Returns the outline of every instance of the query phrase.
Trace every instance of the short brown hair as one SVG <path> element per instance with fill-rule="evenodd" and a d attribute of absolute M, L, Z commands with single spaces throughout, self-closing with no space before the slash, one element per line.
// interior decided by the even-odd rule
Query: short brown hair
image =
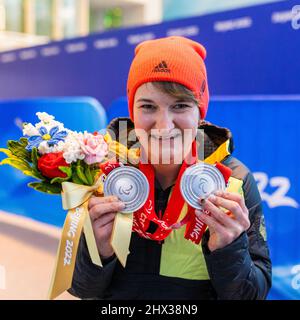
<path fill-rule="evenodd" d="M 192 91 L 183 85 L 179 83 L 166 81 L 154 81 L 156 82 L 152 82 L 152 83 L 156 88 L 169 95 L 176 98 L 193 102 L 198 106 L 200 101 L 197 99 Z"/>

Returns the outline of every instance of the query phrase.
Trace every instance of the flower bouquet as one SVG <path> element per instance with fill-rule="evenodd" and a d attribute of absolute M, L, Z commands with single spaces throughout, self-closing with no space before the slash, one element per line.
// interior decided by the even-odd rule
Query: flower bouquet
<path fill-rule="evenodd" d="M 23 172 L 24 174 L 37 179 L 38 181 L 29 183 L 28 186 L 34 188 L 35 190 L 51 194 L 60 194 L 62 190 L 62 182 L 67 181 L 89 186 L 93 185 L 95 178 L 100 172 L 99 163 L 104 161 L 108 153 L 108 146 L 103 135 L 96 132 L 92 134 L 85 131 L 84 133 L 69 130 L 61 123 L 55 120 L 54 117 L 44 112 L 38 112 L 37 115 L 40 121 L 34 125 L 27 123 L 23 123 L 23 136 L 17 141 L 9 140 L 7 143 L 9 149 L 0 149 L 3 152 L 7 155 L 6 159 L 2 160 L 1 164 L 8 164 Z"/>
<path fill-rule="evenodd" d="M 104 135 L 99 133 L 77 132 L 65 128 L 63 123 L 56 121 L 54 117 L 44 112 L 37 112 L 37 116 L 40 121 L 34 125 L 30 123 L 23 123 L 23 136 L 17 141 L 11 140 L 7 142 L 8 149 L 0 149 L 7 157 L 0 162 L 0 164 L 8 164 L 37 180 L 33 182 L 29 182 L 28 186 L 38 191 L 50 194 L 61 194 L 63 206 L 68 212 L 63 227 L 49 293 L 49 298 L 52 299 L 71 287 L 72 279 L 80 236 L 83 228 L 90 256 L 94 264 L 102 266 L 101 260 L 98 252 L 88 211 L 88 199 L 96 192 L 103 193 L 103 183 L 101 167 L 107 163 L 109 152 L 116 154 L 119 148 L 111 138 L 108 132 Z"/>

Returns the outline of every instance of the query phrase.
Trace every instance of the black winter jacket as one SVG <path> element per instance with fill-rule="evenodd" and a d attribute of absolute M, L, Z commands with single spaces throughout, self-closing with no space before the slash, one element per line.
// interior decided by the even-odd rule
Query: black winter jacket
<path fill-rule="evenodd" d="M 126 267 L 122 267 L 115 255 L 103 261 L 103 268 L 94 265 L 89 256 L 84 236 L 81 237 L 77 255 L 72 285 L 68 292 L 83 299 L 88 298 L 111 300 L 122 299 L 136 300 L 141 299 L 174 299 L 191 300 L 214 299 L 265 299 L 271 286 L 271 264 L 268 247 L 265 238 L 265 231 L 261 200 L 253 175 L 246 166 L 230 154 L 221 162 L 232 169 L 232 176 L 243 181 L 243 191 L 246 205 L 249 211 L 251 227 L 232 243 L 221 249 L 210 252 L 207 245 L 209 237 L 209 230 L 205 233 L 200 244 L 204 258 L 202 264 L 206 264 L 207 278 L 192 279 L 183 275 L 177 276 L 168 275 L 168 271 L 162 272 L 162 258 L 164 242 L 158 242 L 142 238 L 134 231 L 132 235 Z M 218 148 L 226 140 L 230 141 L 229 147 L 231 154 L 234 148 L 230 130 L 218 127 L 207 122 L 203 122 L 200 128 L 204 130 L 204 158 L 206 158 Z M 171 187 L 163 191 L 156 181 L 155 200 L 156 212 L 164 212 Z M 124 118 L 119 118 L 112 121 L 108 128 L 114 131 L 117 135 L 117 140 L 123 132 L 118 132 L 118 122 Z M 128 122 L 128 130 L 132 129 L 133 125 L 130 120 L 125 118 Z M 155 226 L 151 223 L 148 231 L 155 231 Z M 180 241 L 189 241 L 185 238 Z"/>

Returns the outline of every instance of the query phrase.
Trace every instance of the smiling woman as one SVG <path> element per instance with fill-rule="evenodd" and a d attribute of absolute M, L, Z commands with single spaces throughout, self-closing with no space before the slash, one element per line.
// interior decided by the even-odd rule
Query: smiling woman
<path fill-rule="evenodd" d="M 155 167 L 158 176 L 158 171 L 162 171 L 166 174 L 166 170 L 177 167 L 178 170 L 188 152 L 190 151 L 191 145 L 196 136 L 200 119 L 199 114 L 198 103 L 192 92 L 180 84 L 165 82 L 155 82 L 151 83 L 146 83 L 141 85 L 136 92 L 134 103 L 135 131 L 141 145 L 142 157 L 143 162 L 148 161 Z"/>
<path fill-rule="evenodd" d="M 230 130 L 203 121 L 207 112 L 209 96 L 205 63 L 206 51 L 201 44 L 186 38 L 176 36 L 141 42 L 135 49 L 135 56 L 130 68 L 127 85 L 127 91 L 130 119 L 114 119 L 108 127 L 120 141 L 120 123 L 125 121 L 128 125 L 125 134 L 128 141 L 131 128 L 139 140 L 138 156 L 138 168 L 148 181 L 149 191 L 145 204 L 133 213 L 132 236 L 126 265 L 119 263 L 113 249 L 111 240 L 116 214 L 124 209 L 125 204 L 114 196 L 99 196 L 89 199 L 89 210 L 99 253 L 103 263 L 103 269 L 92 264 L 83 234 L 78 251 L 72 286 L 70 293 L 81 298 L 120 299 L 265 299 L 271 284 L 271 264 L 267 243 L 259 231 L 263 218 L 261 201 L 255 181 L 250 171 L 239 161 L 231 155 L 233 148 Z M 227 185 L 227 190 L 213 194 L 203 202 L 198 194 L 195 201 L 201 203 L 200 210 L 194 210 L 199 207 L 186 202 L 180 184 L 184 177 L 189 175 L 193 166 L 198 168 L 204 161 L 211 171 L 218 170 Z M 203 182 L 207 177 L 203 171 L 197 171 L 196 178 Z M 197 141 L 199 129 L 203 129 L 202 140 Z M 142 193 L 148 190 L 138 190 Z"/>

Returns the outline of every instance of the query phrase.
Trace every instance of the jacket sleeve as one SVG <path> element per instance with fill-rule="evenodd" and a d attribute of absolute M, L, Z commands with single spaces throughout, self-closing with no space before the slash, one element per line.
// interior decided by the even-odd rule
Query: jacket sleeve
<path fill-rule="evenodd" d="M 205 233 L 202 243 L 202 247 L 211 281 L 217 293 L 219 299 L 225 300 L 228 299 L 245 299 L 249 300 L 260 299 L 265 299 L 271 286 L 271 261 L 269 255 L 269 251 L 266 240 L 264 221 L 261 200 L 256 183 L 252 174 L 249 171 L 244 180 L 243 188 L 246 205 L 249 211 L 249 217 L 251 225 L 247 232 L 242 233 L 235 241 L 223 248 L 210 252 L 207 245 L 209 237 L 209 232 Z"/>
<path fill-rule="evenodd" d="M 102 298 L 106 290 L 110 284 L 117 260 L 115 255 L 107 259 L 100 258 L 102 262 L 103 268 L 93 264 L 89 255 L 84 233 L 82 233 L 79 244 L 77 254 L 73 277 L 72 283 L 72 287 L 67 291 L 71 294 L 82 299 Z"/>

